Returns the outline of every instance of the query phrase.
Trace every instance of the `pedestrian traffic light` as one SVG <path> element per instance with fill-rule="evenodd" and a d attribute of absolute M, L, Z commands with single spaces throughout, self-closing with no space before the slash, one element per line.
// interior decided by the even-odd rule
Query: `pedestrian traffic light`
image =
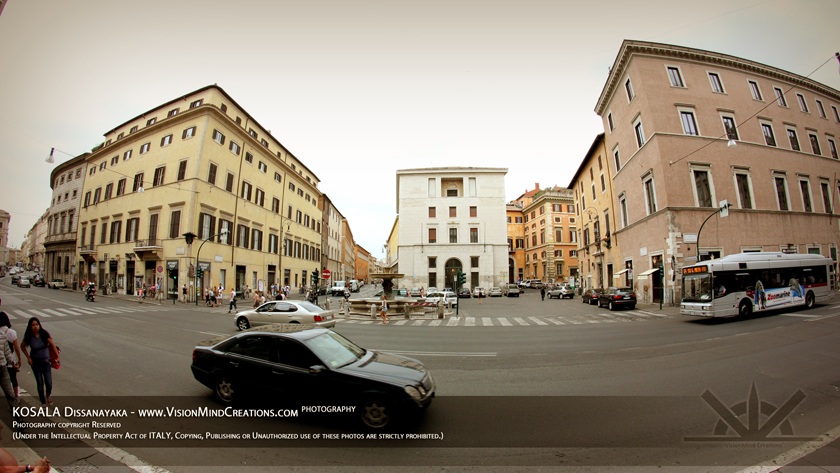
<path fill-rule="evenodd" d="M 458 287 L 459 287 L 463 286 L 466 282 L 466 275 L 463 271 L 458 271 L 457 276 L 457 283 Z"/>

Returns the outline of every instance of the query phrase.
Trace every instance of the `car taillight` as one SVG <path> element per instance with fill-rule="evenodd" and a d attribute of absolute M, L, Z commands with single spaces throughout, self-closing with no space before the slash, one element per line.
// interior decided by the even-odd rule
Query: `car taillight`
<path fill-rule="evenodd" d="M 193 350 L 192 355 L 192 362 L 195 363 L 198 361 L 198 355 L 197 350 Z"/>
<path fill-rule="evenodd" d="M 318 315 L 315 315 L 314 317 L 314 321 L 316 322 L 320 322 L 324 320 L 322 316 Z"/>

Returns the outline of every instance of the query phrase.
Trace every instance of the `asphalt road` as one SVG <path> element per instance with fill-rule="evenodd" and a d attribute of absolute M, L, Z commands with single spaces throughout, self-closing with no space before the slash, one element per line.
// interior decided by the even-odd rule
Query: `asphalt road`
<path fill-rule="evenodd" d="M 507 470 L 525 466 L 621 471 L 629 467 L 680 467 L 682 471 L 733 471 L 774 458 L 840 425 L 840 369 L 840 305 L 822 305 L 812 310 L 758 317 L 743 321 L 714 321 L 683 318 L 672 308 L 649 306 L 615 313 L 581 304 L 580 299 L 541 301 L 535 291 L 517 299 L 462 300 L 458 325 L 407 322 L 385 326 L 361 320 L 342 320 L 335 329 L 365 347 L 403 353 L 419 359 L 431 369 L 437 383 L 437 398 L 414 433 L 433 434 L 443 439 L 318 440 L 231 442 L 110 443 L 137 459 L 125 462 L 160 466 L 172 471 L 238 471 L 247 466 L 284 465 L 304 468 L 380 466 L 413 468 L 441 466 Z M 1 308 L 14 317 L 13 325 L 22 335 L 26 318 L 37 313 L 62 348 L 63 368 L 54 374 L 56 405 L 92 402 L 105 407 L 137 402 L 147 407 L 177 404 L 216 406 L 208 389 L 196 382 L 189 371 L 192 347 L 199 341 L 235 332 L 232 317 L 222 308 L 165 303 L 161 305 L 104 297 L 86 305 L 80 292 L 14 288 L 7 277 L 0 282 Z M 358 432 L 343 422 L 250 418 L 155 419 L 152 431 L 262 432 L 324 434 Z M 38 451 L 67 464 L 95 465 L 104 453 L 77 442 Z M 34 393 L 33 377 L 26 368 L 18 375 L 24 389 Z"/>

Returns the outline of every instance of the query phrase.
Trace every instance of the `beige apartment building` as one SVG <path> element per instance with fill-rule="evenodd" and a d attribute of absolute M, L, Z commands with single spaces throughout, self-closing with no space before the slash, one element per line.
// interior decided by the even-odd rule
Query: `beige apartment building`
<path fill-rule="evenodd" d="M 612 180 L 609 169 L 608 156 L 603 133 L 597 135 L 571 181 L 568 187 L 574 191 L 577 208 L 578 251 L 579 269 L 582 288 L 604 288 L 612 286 L 632 286 L 632 258 L 626 261 L 622 258 L 618 239 L 613 236 L 614 221 L 616 221 Z"/>
<path fill-rule="evenodd" d="M 574 194 L 572 190 L 555 186 L 543 189 L 537 184 L 535 189 L 526 193 L 527 197 L 521 197 L 517 201 L 522 203 L 525 262 L 524 279 L 540 279 L 544 282 L 553 284 L 568 282 L 576 286 L 578 275 L 577 217 L 575 213 Z"/>
<path fill-rule="evenodd" d="M 12 264 L 9 257 L 10 253 L 9 242 L 9 225 L 11 220 L 11 216 L 6 210 L 0 210 L 0 273 L 3 273 L 7 270 L 7 266 L 11 266 Z"/>
<path fill-rule="evenodd" d="M 194 91 L 148 110 L 105 133 L 105 142 L 83 159 L 87 167 L 78 218 L 78 274 L 81 281 L 92 281 L 108 291 L 131 294 L 144 285 L 159 284 L 169 297 L 179 297 L 185 286 L 191 299 L 208 287 L 265 290 L 276 282 L 294 287 L 310 284 L 311 271 L 319 269 L 321 257 L 321 217 L 317 176 L 277 140 L 222 89 L 214 84 Z"/>
<path fill-rule="evenodd" d="M 836 211 L 840 188 L 837 140 L 840 135 L 840 92 L 811 79 L 757 62 L 720 53 L 658 43 L 624 41 L 595 108 L 604 123 L 607 177 L 612 179 L 615 220 L 610 237 L 620 243 L 624 268 L 632 268 L 633 282 L 641 301 L 678 302 L 681 284 L 680 269 L 699 260 L 747 251 L 778 251 L 823 254 L 836 260 L 840 225 Z M 724 201 L 731 205 L 725 218 L 717 211 Z M 615 275 L 604 274 L 607 281 Z"/>
<path fill-rule="evenodd" d="M 507 283 L 515 283 L 525 279 L 525 249 L 524 216 L 522 211 L 522 207 L 519 203 L 511 202 L 506 205 L 507 240 L 508 244 L 508 276 Z"/>
<path fill-rule="evenodd" d="M 47 226 L 47 231 L 44 243 L 45 254 L 44 275 L 47 282 L 55 279 L 62 279 L 68 287 L 79 284 L 77 270 L 77 243 L 78 217 L 82 199 L 82 194 L 87 167 L 86 157 L 89 153 L 84 153 L 56 166 L 51 173 L 50 186 L 52 190 L 52 195 Z"/>

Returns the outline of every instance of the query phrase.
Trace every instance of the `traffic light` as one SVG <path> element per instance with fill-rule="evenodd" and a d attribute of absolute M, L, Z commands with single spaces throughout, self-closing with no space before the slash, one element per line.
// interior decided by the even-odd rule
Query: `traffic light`
<path fill-rule="evenodd" d="M 466 282 L 466 275 L 463 271 L 458 271 L 457 276 L 457 286 L 459 287 L 463 286 Z"/>
<path fill-rule="evenodd" d="M 177 284 L 178 270 L 174 268 L 170 268 L 168 271 L 168 274 L 171 279 L 175 280 L 175 281 Z"/>
<path fill-rule="evenodd" d="M 203 272 L 204 272 L 203 268 L 199 267 L 196 270 L 196 277 L 197 279 L 201 279 L 203 276 Z"/>
<path fill-rule="evenodd" d="M 311 281 L 313 286 L 317 286 L 319 281 L 319 276 L 317 270 L 311 273 Z"/>

